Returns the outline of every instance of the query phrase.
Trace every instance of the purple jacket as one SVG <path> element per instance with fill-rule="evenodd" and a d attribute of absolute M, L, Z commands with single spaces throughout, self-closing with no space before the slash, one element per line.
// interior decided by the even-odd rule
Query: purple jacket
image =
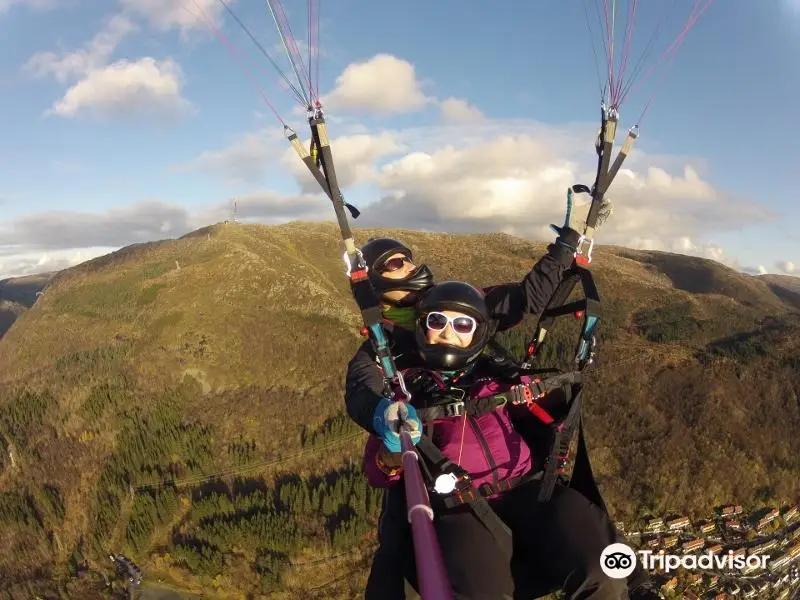
<path fill-rule="evenodd" d="M 509 410 L 519 409 L 527 410 L 523 407 L 504 406 L 476 417 L 462 416 L 441 418 L 433 421 L 432 431 L 425 432 L 445 456 L 468 472 L 476 489 L 484 483 L 494 483 L 526 474 L 531 468 L 532 461 L 531 450 L 520 434 L 514 429 L 509 416 Z M 381 446 L 381 439 L 372 434 L 368 439 L 365 449 L 363 468 L 369 484 L 375 487 L 389 487 L 400 481 L 402 474 L 387 475 L 376 465 L 376 458 Z M 476 399 L 505 391 L 511 386 L 493 381 L 483 381 L 473 386 L 469 398 Z M 531 382 L 531 377 L 525 376 L 520 379 L 521 384 Z"/>

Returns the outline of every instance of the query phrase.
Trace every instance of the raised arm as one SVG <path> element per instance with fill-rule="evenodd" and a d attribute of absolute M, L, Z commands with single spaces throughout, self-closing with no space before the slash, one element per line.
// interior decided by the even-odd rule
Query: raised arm
<path fill-rule="evenodd" d="M 565 227 L 555 242 L 549 246 L 546 254 L 540 258 L 521 282 L 501 284 L 484 288 L 487 306 L 493 319 L 498 323 L 497 332 L 509 329 L 520 323 L 526 315 L 538 315 L 545 309 L 551 297 L 562 280 L 565 271 L 572 265 L 580 236 L 579 232 Z"/>
<path fill-rule="evenodd" d="M 588 231 L 587 219 L 592 203 L 592 196 L 586 191 L 576 192 L 574 187 L 567 190 L 567 208 L 564 222 L 562 226 L 550 225 L 558 235 L 554 243 L 549 246 L 547 252 L 534 266 L 520 283 L 508 283 L 485 288 L 487 306 L 497 325 L 497 331 L 507 330 L 519 324 L 526 315 L 539 315 L 545 310 L 550 299 L 562 280 L 565 272 L 572 264 L 583 235 Z M 604 199 L 600 207 L 597 221 L 592 229 L 599 227 L 612 213 L 611 201 Z"/>

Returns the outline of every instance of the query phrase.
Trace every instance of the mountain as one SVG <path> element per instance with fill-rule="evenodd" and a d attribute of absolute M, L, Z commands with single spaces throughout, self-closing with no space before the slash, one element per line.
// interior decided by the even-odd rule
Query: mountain
<path fill-rule="evenodd" d="M 122 552 L 143 569 L 147 582 L 163 581 L 174 589 L 215 597 L 350 598 L 363 589 L 381 494 L 365 485 L 359 464 L 366 435 L 342 412 L 345 365 L 361 341 L 360 320 L 345 277 L 337 226 L 294 222 L 279 226 L 219 224 L 170 240 L 134 245 L 55 274 L 38 300 L 19 317 L 0 342 L 0 547 L 0 580 L 28 594 L 104 597 L 102 575 L 114 575 L 108 555 Z M 800 486 L 800 404 L 800 319 L 796 303 L 767 282 L 701 258 L 612 247 L 597 247 L 593 272 L 604 304 L 597 356 L 584 397 L 586 435 L 595 473 L 615 519 L 626 520 L 668 511 L 702 515 L 724 501 L 762 507 L 796 500 Z M 461 235 L 388 230 L 355 230 L 358 241 L 382 234 L 402 238 L 440 279 L 464 279 L 481 286 L 521 279 L 546 247 L 503 234 Z M 566 318 L 552 330 L 544 359 L 566 367 L 577 336 L 577 322 Z M 499 340 L 519 355 L 535 325 L 532 320 Z"/>
<path fill-rule="evenodd" d="M 36 302 L 39 292 L 42 292 L 55 273 L 44 273 L 29 276 L 9 278 L 0 281 L 0 338 L 5 334 L 17 318 L 26 310 Z"/>
<path fill-rule="evenodd" d="M 794 276 L 769 274 L 759 276 L 759 279 L 765 282 L 776 295 L 782 298 L 787 302 L 796 307 L 800 307 L 800 277 Z"/>

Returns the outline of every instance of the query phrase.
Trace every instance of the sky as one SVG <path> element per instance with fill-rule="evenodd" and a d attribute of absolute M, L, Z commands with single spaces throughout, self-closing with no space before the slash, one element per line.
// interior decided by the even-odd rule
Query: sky
<path fill-rule="evenodd" d="M 234 198 L 240 220 L 273 224 L 294 220 L 333 220 L 333 209 L 284 137 L 281 119 L 308 141 L 304 107 L 219 0 L 0 0 L 0 278 L 61 269 L 130 244 L 174 237 L 231 217 Z M 406 228 L 459 233 L 500 231 L 534 240 L 553 240 L 549 224 L 563 221 L 568 186 L 593 183 L 596 166 L 594 142 L 600 122 L 601 84 L 609 78 L 603 42 L 611 42 L 601 22 L 604 0 L 513 2 L 320 0 L 318 36 L 319 92 L 327 120 L 336 169 L 346 199 L 363 211 L 353 226 Z M 800 162 L 797 98 L 800 93 L 800 0 L 723 0 L 712 2 L 690 29 L 673 60 L 664 54 L 679 34 L 698 0 L 638 1 L 629 44 L 624 43 L 631 0 L 605 0 L 614 14 L 614 78 L 628 55 L 622 81 L 633 83 L 621 106 L 615 154 L 630 126 L 639 123 L 639 139 L 607 195 L 615 207 L 611 218 L 596 231 L 595 242 L 709 257 L 746 273 L 800 274 L 800 204 L 794 183 Z M 229 7 L 298 87 L 273 18 L 263 0 L 228 0 Z M 303 0 L 282 0 L 304 62 L 308 65 L 308 5 Z M 639 78 L 630 79 L 641 56 Z"/>

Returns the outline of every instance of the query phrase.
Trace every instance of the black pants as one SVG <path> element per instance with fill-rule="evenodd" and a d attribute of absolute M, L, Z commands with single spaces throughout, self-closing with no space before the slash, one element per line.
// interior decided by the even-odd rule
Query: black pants
<path fill-rule="evenodd" d="M 557 485 L 550 502 L 537 503 L 538 482 L 532 482 L 505 494 L 489 504 L 513 532 L 513 558 L 510 562 L 497 541 L 468 507 L 437 511 L 435 526 L 455 600 L 532 599 L 531 581 L 536 581 L 540 587 L 562 588 L 570 600 L 614 600 L 627 598 L 627 581 L 610 579 L 600 569 L 601 550 L 617 539 L 606 514 L 573 489 Z M 410 526 L 407 522 L 403 486 L 396 486 L 386 491 L 379 533 L 380 546 L 375 556 L 364 599 L 404 600 L 404 576 L 418 590 Z"/>

